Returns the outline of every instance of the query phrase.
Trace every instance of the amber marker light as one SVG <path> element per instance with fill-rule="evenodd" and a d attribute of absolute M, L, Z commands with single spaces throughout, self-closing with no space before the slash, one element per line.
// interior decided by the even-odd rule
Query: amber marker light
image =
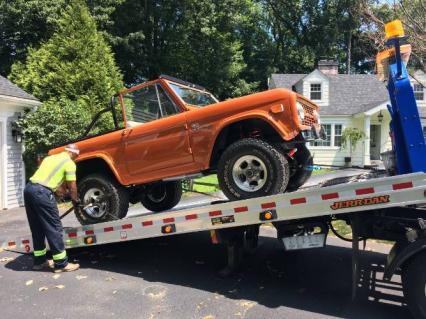
<path fill-rule="evenodd" d="M 272 220 L 277 218 L 277 215 L 275 210 L 271 210 L 269 211 L 265 211 L 261 213 L 260 212 L 259 219 L 262 221 L 267 221 Z"/>
<path fill-rule="evenodd" d="M 96 240 L 94 236 L 89 236 L 84 238 L 84 242 L 86 245 L 90 245 L 96 243 Z"/>
<path fill-rule="evenodd" d="M 166 225 L 162 226 L 162 229 L 161 230 L 163 234 L 167 234 L 174 233 L 176 230 L 176 228 L 174 224 L 169 224 L 171 225 Z"/>
<path fill-rule="evenodd" d="M 405 35 L 401 20 L 395 20 L 385 24 L 385 35 L 387 40 L 397 37 L 402 37 Z"/>

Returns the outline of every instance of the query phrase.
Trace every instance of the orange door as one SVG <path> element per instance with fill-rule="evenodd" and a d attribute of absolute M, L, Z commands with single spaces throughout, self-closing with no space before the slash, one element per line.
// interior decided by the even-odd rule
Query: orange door
<path fill-rule="evenodd" d="M 126 105 L 127 127 L 123 133 L 124 147 L 123 157 L 131 182 L 136 183 L 151 181 L 178 175 L 194 166 L 194 161 L 189 142 L 189 134 L 187 128 L 186 117 L 169 97 L 159 84 L 154 84 L 129 93 L 122 97 Z"/>

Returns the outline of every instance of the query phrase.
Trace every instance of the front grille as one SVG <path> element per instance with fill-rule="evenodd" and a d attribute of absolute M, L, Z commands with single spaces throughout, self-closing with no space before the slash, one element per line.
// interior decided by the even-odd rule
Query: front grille
<path fill-rule="evenodd" d="M 317 120 L 315 119 L 314 112 L 314 107 L 307 105 L 301 102 L 299 103 L 301 103 L 304 110 L 305 117 L 303 121 L 302 120 L 302 125 L 311 126 L 317 123 Z"/>

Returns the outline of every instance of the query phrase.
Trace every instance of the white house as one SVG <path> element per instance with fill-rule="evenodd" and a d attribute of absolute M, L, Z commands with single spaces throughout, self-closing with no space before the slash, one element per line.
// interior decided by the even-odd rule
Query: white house
<path fill-rule="evenodd" d="M 380 153 L 391 149 L 391 142 L 389 136 L 389 128 L 390 116 L 387 109 L 389 98 L 385 84 L 377 79 L 375 75 L 367 74 L 338 74 L 338 63 L 334 61 L 323 60 L 318 62 L 318 68 L 309 74 L 272 74 L 269 80 L 269 88 L 286 88 L 300 93 L 320 106 L 321 121 L 327 133 L 327 140 L 312 143 L 309 147 L 314 156 L 314 162 L 318 164 L 342 166 L 345 164 L 345 157 L 350 157 L 350 149 L 342 149 L 342 131 L 347 127 L 358 128 L 365 133 L 366 138 L 358 143 L 351 159 L 352 165 L 361 167 L 373 165 L 380 159 Z M 426 100 L 424 87 L 412 79 L 416 98 L 426 135 Z M 426 79 L 425 74 L 421 71 L 415 72 L 415 78 L 424 83 Z"/>
<path fill-rule="evenodd" d="M 22 159 L 22 152 L 23 148 L 22 141 L 19 143 L 19 132 L 15 130 L 13 124 L 23 112 L 25 108 L 33 108 L 41 103 L 38 100 L 15 85 L 0 75 L 0 168 L 0 209 L 8 209 L 20 206 L 23 206 L 23 189 L 25 185 L 25 171 Z"/>

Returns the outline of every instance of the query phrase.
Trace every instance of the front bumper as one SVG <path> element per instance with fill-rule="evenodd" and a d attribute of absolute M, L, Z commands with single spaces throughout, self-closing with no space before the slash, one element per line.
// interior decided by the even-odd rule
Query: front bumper
<path fill-rule="evenodd" d="M 304 130 L 301 132 L 303 137 L 306 141 L 311 141 L 321 139 L 326 139 L 326 135 L 325 131 L 323 127 L 319 125 L 318 126 L 312 125 L 311 129 L 305 130 Z"/>

